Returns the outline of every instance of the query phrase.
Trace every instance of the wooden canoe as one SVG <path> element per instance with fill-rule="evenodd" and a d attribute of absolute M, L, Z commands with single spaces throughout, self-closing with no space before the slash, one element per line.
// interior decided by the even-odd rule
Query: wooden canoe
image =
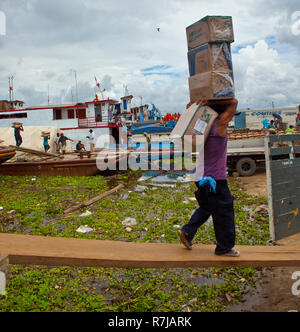
<path fill-rule="evenodd" d="M 12 148 L 4 148 L 0 147 L 0 164 L 1 164 L 12 158 L 16 155 L 16 150 Z"/>

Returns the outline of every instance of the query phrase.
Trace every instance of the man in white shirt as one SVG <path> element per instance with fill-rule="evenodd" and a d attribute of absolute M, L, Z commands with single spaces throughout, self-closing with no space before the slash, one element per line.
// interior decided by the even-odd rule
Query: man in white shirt
<path fill-rule="evenodd" d="M 95 149 L 95 135 L 93 131 L 94 130 L 90 130 L 90 136 L 87 136 L 87 137 L 89 140 L 90 148 L 90 152 L 93 153 Z"/>
<path fill-rule="evenodd" d="M 57 135 L 55 139 L 54 139 L 56 151 L 57 154 L 61 153 L 60 152 L 60 147 L 59 143 L 60 135 L 58 132 Z"/>

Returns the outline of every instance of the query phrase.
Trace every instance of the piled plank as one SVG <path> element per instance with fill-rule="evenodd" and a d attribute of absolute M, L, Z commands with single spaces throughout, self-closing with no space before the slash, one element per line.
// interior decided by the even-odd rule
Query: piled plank
<path fill-rule="evenodd" d="M 243 130 L 239 130 L 229 133 L 229 140 L 252 139 L 255 138 L 264 138 L 268 133 L 269 135 L 269 131 L 265 130 L 253 130 L 245 129 Z M 276 131 L 276 134 L 279 135 L 283 135 L 286 133 L 283 131 Z"/>

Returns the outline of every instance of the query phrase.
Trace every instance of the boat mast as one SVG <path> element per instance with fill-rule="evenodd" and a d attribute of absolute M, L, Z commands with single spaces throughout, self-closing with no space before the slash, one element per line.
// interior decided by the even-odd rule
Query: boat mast
<path fill-rule="evenodd" d="M 9 79 L 9 94 L 10 102 L 12 102 L 13 98 L 13 86 L 14 76 L 10 76 Z"/>

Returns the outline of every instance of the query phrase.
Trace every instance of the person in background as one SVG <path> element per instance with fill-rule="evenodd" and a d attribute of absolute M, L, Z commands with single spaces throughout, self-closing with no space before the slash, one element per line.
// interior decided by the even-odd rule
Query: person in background
<path fill-rule="evenodd" d="M 17 147 L 21 146 L 23 142 L 21 134 L 21 131 L 24 131 L 24 129 L 22 125 L 19 127 L 14 128 L 14 133 L 16 144 Z"/>
<path fill-rule="evenodd" d="M 280 114 L 278 113 L 274 113 L 273 115 L 274 121 L 274 125 L 276 129 L 280 129 L 282 122 L 282 118 Z"/>
<path fill-rule="evenodd" d="M 133 137 L 134 133 L 131 126 L 128 127 L 127 136 L 127 141 L 128 147 L 132 147 L 133 145 Z"/>
<path fill-rule="evenodd" d="M 59 143 L 60 135 L 58 132 L 57 135 L 54 140 L 56 152 L 58 155 L 60 152 L 60 148 Z"/>
<path fill-rule="evenodd" d="M 73 142 L 73 140 L 66 137 L 66 135 L 65 137 L 63 133 L 60 134 L 59 143 L 59 148 L 61 152 L 62 150 L 62 154 L 65 154 L 66 150 L 66 146 L 68 140 L 69 141 Z"/>
<path fill-rule="evenodd" d="M 275 122 L 273 119 L 268 126 L 267 130 L 268 129 L 275 129 Z"/>
<path fill-rule="evenodd" d="M 90 135 L 86 137 L 89 139 L 90 148 L 90 152 L 93 153 L 95 149 L 95 135 L 93 131 L 94 130 L 91 130 L 89 131 Z"/>
<path fill-rule="evenodd" d="M 45 136 L 43 139 L 43 144 L 45 152 L 48 152 L 50 149 L 49 141 L 50 137 L 51 136 Z"/>
<path fill-rule="evenodd" d="M 234 99 L 220 110 L 219 115 L 214 123 L 204 148 L 204 160 L 200 157 L 197 166 L 195 176 L 196 185 L 198 189 L 195 195 L 200 207 L 193 214 L 188 224 L 178 231 L 178 234 L 182 243 L 188 250 L 192 250 L 193 240 L 199 228 L 206 223 L 212 215 L 217 245 L 214 253 L 219 256 L 239 257 L 240 253 L 234 249 L 236 237 L 234 205 L 234 198 L 231 194 L 227 180 L 227 155 L 228 137 L 227 128 L 237 111 L 238 100 Z"/>
<path fill-rule="evenodd" d="M 299 129 L 300 127 L 300 105 L 299 107 L 299 111 L 296 118 L 296 125 Z"/>
<path fill-rule="evenodd" d="M 77 152 L 86 151 L 84 144 L 83 145 L 81 141 L 79 141 L 76 146 L 76 150 Z"/>
<path fill-rule="evenodd" d="M 295 131 L 293 126 L 292 125 L 290 126 L 289 127 L 285 132 L 287 134 L 295 134 Z"/>

